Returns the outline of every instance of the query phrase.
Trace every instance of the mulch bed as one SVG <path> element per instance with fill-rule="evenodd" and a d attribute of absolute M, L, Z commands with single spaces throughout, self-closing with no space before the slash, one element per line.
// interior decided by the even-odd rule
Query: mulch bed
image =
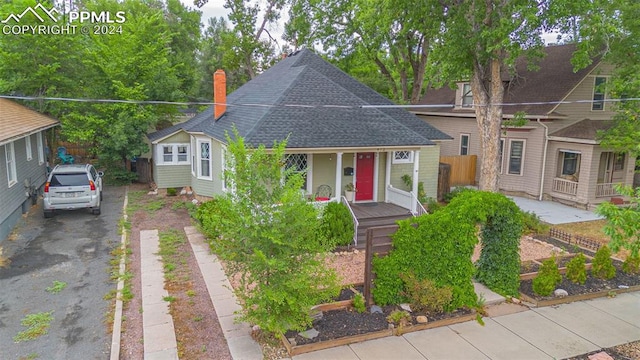
<path fill-rule="evenodd" d="M 308 339 L 301 336 L 295 331 L 289 331 L 284 335 L 290 342 L 293 338 L 296 345 L 303 345 L 342 338 L 362 334 L 373 333 L 379 331 L 389 329 L 389 323 L 386 318 L 393 310 L 400 309 L 398 306 L 384 306 L 382 314 L 377 313 L 371 314 L 368 308 L 364 313 L 359 313 L 351 309 L 335 310 L 324 312 L 322 319 L 313 322 L 313 328 L 319 332 L 318 336 L 312 339 Z M 450 313 L 435 314 L 427 316 L 430 323 L 441 320 L 454 318 L 474 313 L 468 309 L 460 309 Z M 426 314 L 412 313 L 412 325 L 418 324 L 416 320 L 417 316 Z"/>
<path fill-rule="evenodd" d="M 584 285 L 576 284 L 570 281 L 564 276 L 562 282 L 555 288 L 567 290 L 569 296 L 593 293 L 603 291 L 613 291 L 627 287 L 640 285 L 640 275 L 636 274 L 634 275 L 624 273 L 621 268 L 623 263 L 614 260 L 614 266 L 617 268 L 616 275 L 613 279 L 607 280 L 599 279 L 591 276 L 590 271 L 587 271 L 587 279 Z M 534 294 L 532 287 L 532 280 L 522 280 L 520 284 L 520 292 L 536 300 L 546 300 L 553 299 L 553 296 L 544 297 Z"/>

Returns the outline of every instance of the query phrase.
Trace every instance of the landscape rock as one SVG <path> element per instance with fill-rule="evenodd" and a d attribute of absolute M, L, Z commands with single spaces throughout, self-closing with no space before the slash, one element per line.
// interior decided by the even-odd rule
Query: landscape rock
<path fill-rule="evenodd" d="M 520 304 L 521 302 L 521 300 L 517 298 L 511 298 L 512 303 L 516 304 Z"/>
<path fill-rule="evenodd" d="M 287 339 L 292 346 L 296 346 L 297 344 L 296 340 L 294 339 L 296 338 L 289 338 Z"/>
<path fill-rule="evenodd" d="M 410 304 L 403 303 L 405 304 L 400 304 L 400 307 L 404 310 L 408 312 L 412 312 L 410 305 Z"/>
<path fill-rule="evenodd" d="M 557 297 L 564 297 L 568 296 L 568 292 L 566 290 L 562 289 L 556 289 L 554 292 L 554 296 Z"/>
<path fill-rule="evenodd" d="M 590 360 L 614 360 L 614 358 L 610 356 L 610 355 L 603 351 L 595 354 L 589 355 L 588 358 Z"/>
<path fill-rule="evenodd" d="M 383 311 L 381 307 L 377 305 L 372 305 L 370 309 L 371 314 L 380 313 L 378 314 L 383 314 Z"/>
<path fill-rule="evenodd" d="M 307 339 L 313 339 L 319 335 L 319 333 L 316 329 L 312 328 L 310 329 L 299 333 L 300 336 Z"/>
<path fill-rule="evenodd" d="M 428 322 L 428 318 L 425 316 L 417 316 L 416 319 L 417 322 L 423 324 Z"/>

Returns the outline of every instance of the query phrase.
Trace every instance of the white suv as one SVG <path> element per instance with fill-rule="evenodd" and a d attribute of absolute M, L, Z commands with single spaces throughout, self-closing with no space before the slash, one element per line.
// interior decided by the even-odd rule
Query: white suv
<path fill-rule="evenodd" d="M 57 165 L 50 173 L 44 188 L 44 217 L 48 218 L 53 215 L 54 210 L 90 209 L 94 215 L 99 215 L 102 196 L 102 181 L 103 173 L 97 171 L 91 164 L 72 164 L 68 165 Z"/>

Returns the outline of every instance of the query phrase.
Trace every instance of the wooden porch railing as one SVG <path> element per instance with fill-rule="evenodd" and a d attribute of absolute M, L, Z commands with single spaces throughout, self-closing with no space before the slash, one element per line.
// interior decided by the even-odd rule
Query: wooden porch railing
<path fill-rule="evenodd" d="M 596 197 L 608 197 L 613 196 L 618 194 L 615 189 L 615 186 L 619 184 L 616 183 L 600 183 L 596 185 Z"/>
<path fill-rule="evenodd" d="M 552 190 L 555 192 L 572 195 L 576 195 L 578 187 L 578 182 L 567 180 L 560 178 L 553 178 L 553 186 Z"/>

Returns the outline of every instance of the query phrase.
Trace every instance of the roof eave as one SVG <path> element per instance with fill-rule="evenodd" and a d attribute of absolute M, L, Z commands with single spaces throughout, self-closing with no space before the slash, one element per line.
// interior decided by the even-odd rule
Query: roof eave
<path fill-rule="evenodd" d="M 13 137 L 5 139 L 0 139 L 0 146 L 13 142 L 20 139 L 31 135 L 57 126 L 61 124 L 57 121 L 56 123 L 43 126 L 37 128 Z"/>

